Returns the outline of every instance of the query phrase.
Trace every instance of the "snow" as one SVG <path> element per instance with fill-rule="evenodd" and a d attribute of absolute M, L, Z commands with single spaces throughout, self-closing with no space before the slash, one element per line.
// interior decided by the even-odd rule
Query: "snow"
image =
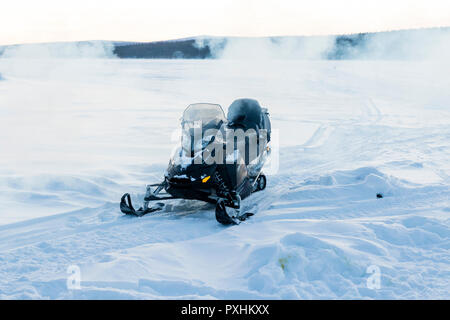
<path fill-rule="evenodd" d="M 450 298 L 450 94 L 449 65 L 443 62 L 395 61 L 215 61 L 86 59 L 0 59 L 0 71 L 4 80 L 0 82 L 0 150 L 0 299 L 155 299 L 159 298 L 288 299 L 334 298 L 353 299 L 411 299 Z M 120 213 L 118 202 L 123 192 L 132 192 L 135 202 L 145 194 L 145 184 L 159 182 L 179 141 L 176 132 L 182 112 L 188 104 L 202 101 L 220 104 L 225 108 L 238 97 L 253 97 L 270 110 L 274 130 L 278 130 L 280 144 L 279 169 L 268 177 L 268 188 L 246 200 L 246 209 L 257 214 L 239 226 L 225 227 L 216 223 L 212 205 L 191 201 L 173 201 L 160 213 L 139 218 L 126 217 Z M 68 269 L 78 265 L 80 271 L 81 289 L 67 288 Z M 380 270 L 380 287 L 370 286 L 371 270 Z"/>

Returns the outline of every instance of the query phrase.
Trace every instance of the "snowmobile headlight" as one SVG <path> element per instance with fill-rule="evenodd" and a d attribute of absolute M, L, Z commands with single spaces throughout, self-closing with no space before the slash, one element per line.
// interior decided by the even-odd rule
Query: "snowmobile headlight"
<path fill-rule="evenodd" d="M 208 176 L 202 179 L 202 183 L 206 183 L 210 178 L 210 176 Z"/>

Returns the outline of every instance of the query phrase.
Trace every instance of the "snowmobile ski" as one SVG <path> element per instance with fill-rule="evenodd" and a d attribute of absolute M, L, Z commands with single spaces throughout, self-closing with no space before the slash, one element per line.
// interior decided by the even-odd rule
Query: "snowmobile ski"
<path fill-rule="evenodd" d="M 157 211 L 162 210 L 162 209 L 164 205 L 163 203 L 157 203 L 155 207 L 147 207 L 146 209 L 142 208 L 142 207 L 137 210 L 135 210 L 132 204 L 130 194 L 127 193 L 122 196 L 120 204 L 120 209 L 123 213 L 127 215 L 140 217 L 153 212 Z"/>
<path fill-rule="evenodd" d="M 255 214 L 249 212 L 240 215 L 238 214 L 234 216 L 230 214 L 228 209 L 227 211 L 227 206 L 225 205 L 225 201 L 221 200 L 220 199 L 217 203 L 215 212 L 216 218 L 216 220 L 220 223 L 224 225 L 238 225 L 242 222 L 246 220 Z"/>

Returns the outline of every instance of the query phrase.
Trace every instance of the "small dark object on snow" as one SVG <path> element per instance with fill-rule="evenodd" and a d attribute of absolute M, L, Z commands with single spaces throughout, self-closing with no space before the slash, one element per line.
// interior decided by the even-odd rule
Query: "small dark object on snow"
<path fill-rule="evenodd" d="M 383 195 L 381 193 L 377 193 L 376 197 L 379 198 L 383 198 Z"/>

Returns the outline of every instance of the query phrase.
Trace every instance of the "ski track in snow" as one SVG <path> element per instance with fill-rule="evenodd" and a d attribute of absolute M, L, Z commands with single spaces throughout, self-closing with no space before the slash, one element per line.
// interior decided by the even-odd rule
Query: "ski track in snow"
<path fill-rule="evenodd" d="M 118 61 L 111 60 L 61 61 L 21 61 L 0 59 L 0 71 L 5 80 L 0 83 L 0 115 L 9 121 L 0 131 L 4 139 L 0 145 L 1 149 L 15 151 L 0 160 L 0 286 L 0 299 L 158 299 L 162 298 L 227 299 L 260 299 L 449 298 L 450 286 L 450 99 L 445 71 L 427 63 L 409 62 L 274 62 L 266 66 L 218 61 Z M 159 182 L 175 141 L 168 143 L 183 109 L 189 103 L 201 101 L 218 102 L 226 108 L 235 97 L 253 96 L 270 109 L 274 128 L 280 130 L 280 167 L 277 173 L 269 176 L 267 189 L 245 200 L 247 210 L 257 214 L 239 226 L 223 227 L 215 221 L 213 206 L 193 201 L 170 201 L 163 212 L 139 218 L 121 215 L 118 204 L 122 192 L 132 191 L 134 201 L 143 196 L 145 183 Z M 80 266 L 81 290 L 67 290 L 67 268 L 72 265 Z M 380 289 L 369 289 L 367 267 L 376 265 L 381 271 Z M 430 77 L 443 77 L 430 83 Z"/>

